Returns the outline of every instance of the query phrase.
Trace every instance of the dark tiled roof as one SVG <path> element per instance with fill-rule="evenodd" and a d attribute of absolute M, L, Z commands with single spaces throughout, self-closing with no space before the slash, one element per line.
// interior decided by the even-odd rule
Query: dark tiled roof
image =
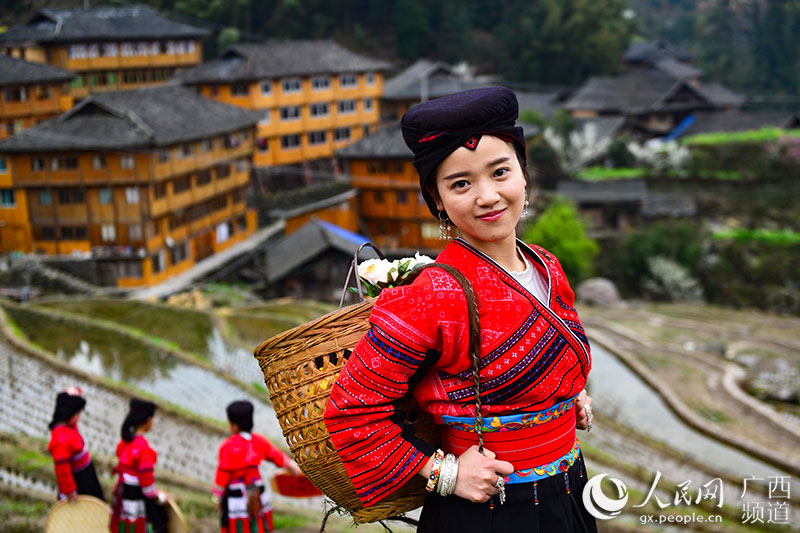
<path fill-rule="evenodd" d="M 703 75 L 703 71 L 690 65 L 676 60 L 672 58 L 664 58 L 654 63 L 653 66 L 659 70 L 679 79 L 698 78 Z"/>
<path fill-rule="evenodd" d="M 292 41 L 271 41 L 261 44 L 244 44 L 231 46 L 218 58 L 183 72 L 179 78 L 186 83 L 221 82 L 242 81 L 291 76 L 308 76 L 318 74 L 330 74 L 350 72 L 379 71 L 390 68 L 390 63 L 354 53 L 332 40 L 294 40 Z"/>
<path fill-rule="evenodd" d="M 399 122 L 383 127 L 376 132 L 366 136 L 352 144 L 336 151 L 337 156 L 344 159 L 413 159 L 413 154 L 404 141 Z M 525 137 L 529 137 L 538 133 L 540 128 L 536 125 L 517 121 L 517 125 L 523 128 Z"/>
<path fill-rule="evenodd" d="M 0 86 L 32 84 L 51 82 L 63 82 L 68 81 L 75 77 L 75 74 L 69 71 L 43 64 L 30 62 L 0 54 Z"/>
<path fill-rule="evenodd" d="M 413 155 L 411 151 L 404 142 L 399 122 L 388 126 L 384 127 L 373 133 L 346 147 L 336 151 L 337 156 L 344 159 L 372 159 L 376 158 L 397 159 L 412 159 Z"/>
<path fill-rule="evenodd" d="M 736 132 L 760 129 L 764 127 L 791 128 L 796 127 L 798 120 L 798 113 L 767 111 L 756 112 L 744 111 L 728 111 L 724 112 L 697 112 L 693 114 L 694 122 L 688 127 L 683 136 L 705 133 L 724 132 Z"/>
<path fill-rule="evenodd" d="M 160 15 L 151 7 L 142 5 L 126 7 L 98 7 L 86 9 L 66 9 L 42 8 L 28 24 L 15 26 L 0 35 L 0 43 L 49 42 L 74 42 L 92 40 L 159 39 L 166 38 L 201 38 L 207 35 L 207 31 L 196 27 L 166 19 Z"/>
<path fill-rule="evenodd" d="M 266 251 L 266 271 L 270 282 L 278 281 L 301 266 L 311 261 L 328 249 L 336 250 L 352 257 L 360 245 L 369 240 L 364 237 L 323 221 L 312 219 L 297 230 L 279 241 Z M 371 249 L 366 249 L 359 256 L 363 259 L 378 257 Z"/>
<path fill-rule="evenodd" d="M 453 76 L 453 72 L 451 66 L 443 62 L 436 62 L 425 59 L 420 59 L 415 62 L 394 76 L 384 81 L 383 90 L 383 94 L 384 98 L 392 98 L 401 93 L 408 93 L 407 85 L 418 84 L 421 78 L 429 78 L 436 75 L 442 75 Z M 419 95 L 419 90 L 414 94 Z"/>
<path fill-rule="evenodd" d="M 745 97 L 731 91 L 722 85 L 717 83 L 711 83 L 707 84 L 700 84 L 696 89 L 716 107 L 721 107 L 728 108 L 741 106 L 745 101 Z"/>
<path fill-rule="evenodd" d="M 91 95 L 71 110 L 58 118 L 41 123 L 1 142 L 0 151 L 11 152 L 143 148 L 168 145 L 226 133 L 255 125 L 258 120 L 256 113 L 210 100 L 187 88 L 176 86 L 164 86 L 153 88 Z"/>
<path fill-rule="evenodd" d="M 558 109 L 563 105 L 560 102 L 562 91 L 538 92 L 529 92 L 515 91 L 518 101 L 520 114 L 526 110 L 532 110 L 537 112 L 544 118 L 548 118 Z"/>
<path fill-rule="evenodd" d="M 613 113 L 636 114 L 655 111 L 668 111 L 672 109 L 682 109 L 686 110 L 719 107 L 735 107 L 744 102 L 743 98 L 717 84 L 693 85 L 683 80 L 677 79 L 656 69 L 649 68 L 635 70 L 617 77 L 593 77 L 577 91 L 564 106 L 569 110 L 588 110 L 604 113 Z M 675 98 L 680 94 L 682 98 Z"/>
<path fill-rule="evenodd" d="M 665 41 L 654 41 L 650 42 L 633 42 L 623 56 L 625 62 L 632 63 L 643 63 L 654 64 L 663 59 L 668 58 L 683 62 L 689 61 L 693 58 L 690 53 L 683 49 L 670 44 Z"/>
<path fill-rule="evenodd" d="M 617 180 L 590 181 L 570 180 L 558 182 L 557 193 L 570 199 L 577 203 L 607 203 L 634 202 L 639 203 L 644 201 L 647 195 L 646 183 L 641 179 L 621 179 Z"/>
<path fill-rule="evenodd" d="M 596 128 L 597 134 L 597 142 L 604 140 L 609 137 L 616 137 L 622 131 L 627 119 L 623 116 L 601 116 L 590 118 L 575 118 L 574 122 L 576 130 L 585 128 L 588 124 L 592 124 Z"/>

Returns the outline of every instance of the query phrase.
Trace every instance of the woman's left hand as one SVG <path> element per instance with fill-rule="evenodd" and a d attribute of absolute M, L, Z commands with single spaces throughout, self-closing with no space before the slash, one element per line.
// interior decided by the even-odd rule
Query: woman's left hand
<path fill-rule="evenodd" d="M 585 389 L 580 392 L 580 393 L 575 403 L 576 425 L 576 429 L 587 430 L 591 430 L 592 426 L 593 418 L 591 406 L 592 400 L 587 394 Z"/>

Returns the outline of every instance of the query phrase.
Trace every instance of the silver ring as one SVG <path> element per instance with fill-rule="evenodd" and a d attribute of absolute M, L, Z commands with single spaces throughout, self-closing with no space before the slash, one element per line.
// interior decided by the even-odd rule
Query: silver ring
<path fill-rule="evenodd" d="M 587 425 L 586 432 L 590 431 L 593 427 L 592 420 L 593 422 L 593 416 L 591 408 L 588 404 L 584 408 L 587 418 Z"/>

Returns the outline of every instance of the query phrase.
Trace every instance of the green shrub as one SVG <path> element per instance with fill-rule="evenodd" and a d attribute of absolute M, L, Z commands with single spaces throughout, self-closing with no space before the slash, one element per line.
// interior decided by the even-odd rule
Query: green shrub
<path fill-rule="evenodd" d="M 581 171 L 578 177 L 583 180 L 592 181 L 638 178 L 646 176 L 647 170 L 643 168 L 629 168 L 625 167 L 619 168 L 610 168 L 599 166 L 594 166 Z"/>
<path fill-rule="evenodd" d="M 523 233 L 522 237 L 525 242 L 540 245 L 556 256 L 561 264 L 568 278 L 572 284 L 592 275 L 594 257 L 599 253 L 599 247 L 596 241 L 587 237 L 584 226 L 580 220 L 575 206 L 569 201 L 561 197 L 555 197 L 547 207 Z"/>
<path fill-rule="evenodd" d="M 703 253 L 702 234 L 693 223 L 685 221 L 661 223 L 639 230 L 625 238 L 616 253 L 616 260 L 606 266 L 609 271 L 605 274 L 617 281 L 618 285 L 628 292 L 637 295 L 642 293 L 644 283 L 651 271 L 648 261 L 655 256 L 669 259 L 684 268 L 690 275 L 694 275 Z"/>

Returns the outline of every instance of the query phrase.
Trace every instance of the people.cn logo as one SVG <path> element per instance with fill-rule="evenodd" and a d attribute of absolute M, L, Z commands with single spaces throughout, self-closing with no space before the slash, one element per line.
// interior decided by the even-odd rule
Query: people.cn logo
<path fill-rule="evenodd" d="M 605 473 L 595 475 L 589 479 L 584 488 L 582 496 L 583 502 L 586 509 L 592 516 L 602 520 L 609 520 L 619 515 L 629 499 L 626 485 L 618 479 L 609 477 L 608 479 L 616 486 L 618 493 L 617 499 L 613 499 L 606 496 L 603 492 L 601 485 L 602 480 L 609 474 Z"/>

